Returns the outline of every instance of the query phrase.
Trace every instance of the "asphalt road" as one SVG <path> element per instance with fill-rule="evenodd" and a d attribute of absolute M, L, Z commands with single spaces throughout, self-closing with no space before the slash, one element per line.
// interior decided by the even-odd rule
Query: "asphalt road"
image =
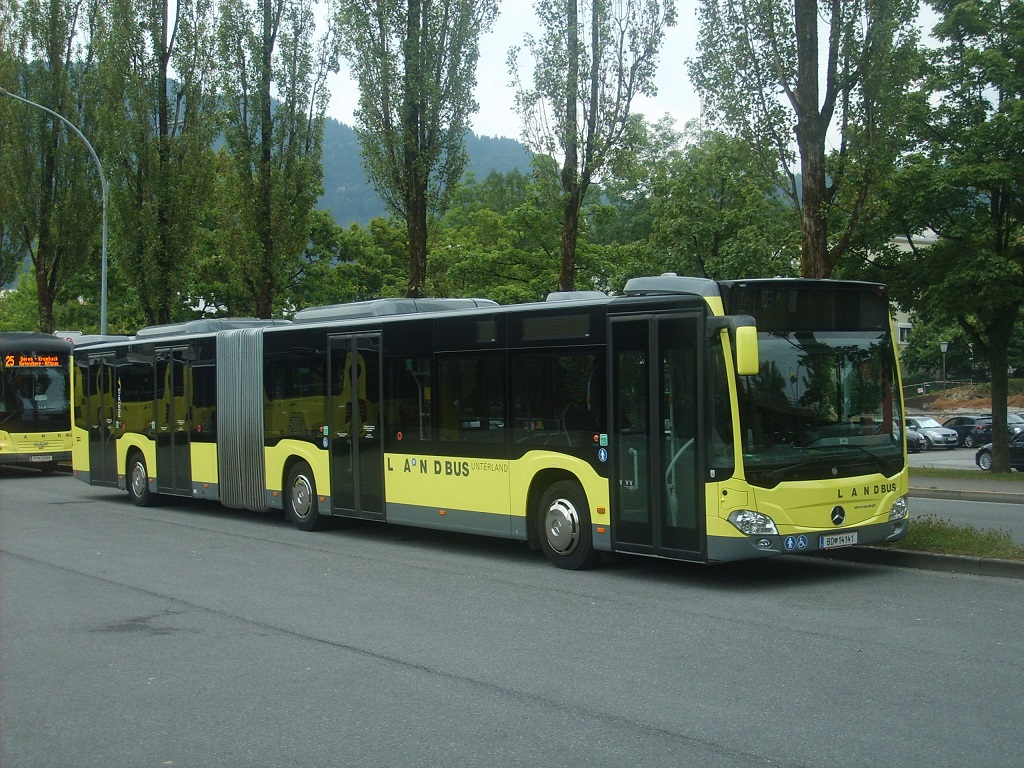
<path fill-rule="evenodd" d="M 1024 546 L 1024 509 L 1020 504 L 968 502 L 957 500 L 947 500 L 927 498 L 912 498 L 910 502 L 910 515 L 912 521 L 921 517 L 943 520 L 959 526 L 969 525 L 979 530 L 990 530 L 1008 532 L 1016 545 Z"/>
<path fill-rule="evenodd" d="M 968 470 L 975 470 L 982 473 L 975 461 L 976 449 L 955 448 L 953 449 L 939 449 L 908 454 L 910 467 L 929 467 L 945 469 Z"/>
<path fill-rule="evenodd" d="M 562 572 L 516 543 L 366 524 L 305 535 L 275 518 L 185 502 L 138 510 L 123 493 L 90 488 L 71 477 L 0 476 L 3 607 L 0 762 L 5 768 L 115 766 L 629 766 L 1019 766 L 1024 679 L 1020 634 L 1024 621 L 1024 581 L 792 557 L 717 568 L 627 558 L 586 573 Z"/>

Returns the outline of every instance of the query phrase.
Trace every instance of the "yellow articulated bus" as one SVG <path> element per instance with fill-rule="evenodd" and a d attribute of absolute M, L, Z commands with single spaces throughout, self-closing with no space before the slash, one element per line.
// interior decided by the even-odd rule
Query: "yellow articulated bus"
<path fill-rule="evenodd" d="M 623 552 L 697 562 L 720 562 L 902 539 L 906 535 L 908 478 L 899 375 L 886 287 L 880 284 L 802 279 L 711 280 L 670 275 L 631 279 L 621 296 L 589 292 L 554 294 L 545 302 L 506 306 L 479 299 L 381 300 L 302 310 L 291 321 L 213 320 L 143 329 L 135 336 L 75 346 L 74 470 L 81 481 L 126 489 L 135 504 L 148 505 L 158 494 L 215 500 L 231 508 L 281 511 L 300 529 L 313 531 L 334 515 L 524 540 L 541 549 L 552 563 L 565 569 L 592 566 L 604 553 Z"/>
<path fill-rule="evenodd" d="M 51 471 L 71 459 L 70 376 L 71 343 L 51 335 L 33 332 L 0 332 L 0 465 L 20 465 Z"/>

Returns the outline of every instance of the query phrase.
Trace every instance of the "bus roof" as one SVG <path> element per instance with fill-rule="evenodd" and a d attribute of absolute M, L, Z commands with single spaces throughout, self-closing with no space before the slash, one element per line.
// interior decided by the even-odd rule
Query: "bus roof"
<path fill-rule="evenodd" d="M 43 350 L 48 351 L 70 351 L 72 346 L 70 342 L 54 335 L 31 331 L 11 331 L 9 332 L 0 332 L 0 350 L 13 351 Z"/>
<path fill-rule="evenodd" d="M 485 307 L 499 307 L 498 303 L 488 299 L 468 298 L 432 298 L 410 299 L 397 298 L 393 299 L 378 299 L 341 304 L 312 307 L 301 310 L 293 316 L 294 323 L 317 323 L 326 321 L 430 312 L 440 312 Z"/>

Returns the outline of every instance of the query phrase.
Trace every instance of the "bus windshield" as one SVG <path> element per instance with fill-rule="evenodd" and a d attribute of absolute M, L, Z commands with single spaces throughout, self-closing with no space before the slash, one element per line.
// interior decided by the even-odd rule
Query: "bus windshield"
<path fill-rule="evenodd" d="M 888 333 L 879 331 L 865 332 L 787 332 L 759 333 L 760 374 L 741 378 L 739 390 L 743 457 L 748 481 L 767 488 L 788 480 L 807 480 L 880 473 L 891 476 L 902 467 L 901 416 L 898 398 L 894 397 L 895 359 Z"/>
<path fill-rule="evenodd" d="M 69 373 L 66 369 L 57 367 L 17 367 L 0 370 L 0 429 L 14 433 L 33 432 L 70 429 Z"/>

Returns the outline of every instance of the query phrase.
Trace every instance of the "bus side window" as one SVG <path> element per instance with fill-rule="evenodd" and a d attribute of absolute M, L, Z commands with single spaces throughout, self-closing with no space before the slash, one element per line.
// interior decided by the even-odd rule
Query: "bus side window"
<path fill-rule="evenodd" d="M 386 440 L 390 449 L 400 450 L 403 443 L 410 441 L 428 441 L 432 439 L 432 390 L 429 358 L 394 357 L 385 360 L 384 413 Z"/>
<path fill-rule="evenodd" d="M 439 367 L 439 380 L 440 436 L 442 440 L 456 442 L 503 442 L 505 437 L 505 359 L 499 355 L 483 355 L 449 357 L 441 361 Z"/>

